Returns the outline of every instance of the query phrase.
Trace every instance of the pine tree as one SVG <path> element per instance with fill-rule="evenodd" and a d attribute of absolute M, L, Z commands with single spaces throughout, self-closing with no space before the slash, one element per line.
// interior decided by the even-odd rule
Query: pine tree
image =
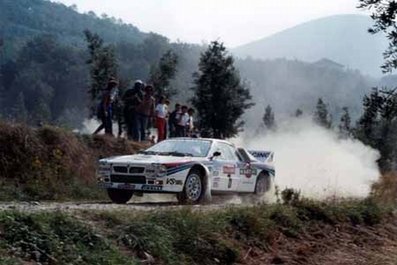
<path fill-rule="evenodd" d="M 234 58 L 228 54 L 223 44 L 216 41 L 211 43 L 206 51 L 201 54 L 199 65 L 199 72 L 193 74 L 195 86 L 193 88 L 195 94 L 192 100 L 193 105 L 197 110 L 201 128 L 203 135 L 218 138 L 228 138 L 236 135 L 242 128 L 244 122 L 238 119 L 243 115 L 245 110 L 253 106 L 249 89 L 242 83 L 238 73 L 234 66 Z"/>
<path fill-rule="evenodd" d="M 303 115 L 303 111 L 302 110 L 298 108 L 295 113 L 295 117 L 297 117 L 297 118 L 302 116 Z"/>
<path fill-rule="evenodd" d="M 316 106 L 316 110 L 314 114 L 314 121 L 319 125 L 323 127 L 328 129 L 331 128 L 332 123 L 328 111 L 326 104 L 323 102 L 322 98 L 319 98 Z"/>
<path fill-rule="evenodd" d="M 158 65 L 152 67 L 150 75 L 149 82 L 153 85 L 157 92 L 157 94 L 169 98 L 175 94 L 177 90 L 170 88 L 170 80 L 174 78 L 176 73 L 176 69 L 178 62 L 178 56 L 171 50 L 169 50 L 165 53 L 164 53 L 159 62 Z"/>
<path fill-rule="evenodd" d="M 350 116 L 348 107 L 343 107 L 343 113 L 340 120 L 339 129 L 339 135 L 340 137 L 345 139 L 350 137 L 351 135 L 351 118 Z"/>
<path fill-rule="evenodd" d="M 363 102 L 363 106 L 364 110 L 363 114 L 358 121 L 356 131 L 356 137 L 366 144 L 376 147 L 378 143 L 380 137 L 379 133 L 380 131 L 379 129 L 381 121 L 380 120 L 380 111 L 382 107 L 383 103 L 383 99 L 376 87 L 369 96 L 365 95 Z"/>
<path fill-rule="evenodd" d="M 25 102 L 25 98 L 23 92 L 19 92 L 17 97 L 15 103 L 11 109 L 11 116 L 15 121 L 22 122 L 26 122 L 28 118 L 28 113 L 26 109 Z"/>
<path fill-rule="evenodd" d="M 263 121 L 265 126 L 268 130 L 272 130 L 275 129 L 275 116 L 273 111 L 270 105 L 268 105 L 265 109 L 265 113 L 263 117 Z"/>

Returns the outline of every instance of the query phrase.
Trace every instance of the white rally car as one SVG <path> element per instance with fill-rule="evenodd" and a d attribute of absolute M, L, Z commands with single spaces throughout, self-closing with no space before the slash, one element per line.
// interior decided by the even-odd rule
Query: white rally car
<path fill-rule="evenodd" d="M 228 194 L 233 193 L 262 195 L 270 189 L 274 183 L 275 172 L 273 164 L 273 153 L 264 151 L 248 151 L 243 148 L 237 148 L 232 144 L 223 140 L 199 138 L 173 138 L 161 142 L 135 155 L 111 157 L 100 160 L 97 174 L 99 186 L 106 189 L 111 200 L 116 203 L 125 203 L 129 201 L 134 193 L 140 195 L 144 193 L 175 193 L 180 203 L 198 203 L 211 200 L 211 194 Z"/>

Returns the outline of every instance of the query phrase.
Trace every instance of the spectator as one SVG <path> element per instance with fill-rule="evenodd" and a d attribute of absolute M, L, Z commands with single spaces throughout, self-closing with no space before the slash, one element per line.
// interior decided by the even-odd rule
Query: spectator
<path fill-rule="evenodd" d="M 194 125 L 193 118 L 194 112 L 195 112 L 193 108 L 189 108 L 187 114 L 188 112 L 189 118 L 187 122 L 186 127 L 187 136 L 191 137 L 193 134 Z"/>
<path fill-rule="evenodd" d="M 165 102 L 165 98 L 162 96 L 161 96 L 158 104 L 157 104 L 155 112 L 156 112 L 156 125 L 158 133 L 157 143 L 165 139 L 166 122 L 167 112 L 167 106 Z"/>
<path fill-rule="evenodd" d="M 137 125 L 136 129 L 138 133 L 138 134 L 134 140 L 137 141 L 145 141 L 146 137 L 145 136 L 146 129 L 148 125 L 149 118 L 153 118 L 154 116 L 155 104 L 155 100 L 153 96 L 153 88 L 151 85 L 147 85 L 144 90 L 145 90 L 145 93 L 142 100 L 138 106 L 136 107 L 135 124 Z"/>
<path fill-rule="evenodd" d="M 105 129 L 105 134 L 114 136 L 113 135 L 112 116 L 112 106 L 113 102 L 116 98 L 118 89 L 117 88 L 118 83 L 116 79 L 112 78 L 111 78 L 108 83 L 107 87 L 104 91 L 100 102 L 97 108 L 97 116 L 101 121 L 102 122 L 100 126 L 95 130 L 94 134 L 98 134 L 101 130 Z"/>
<path fill-rule="evenodd" d="M 168 121 L 169 133 L 169 137 L 175 137 L 177 136 L 176 132 L 176 128 L 179 121 L 179 117 L 181 113 L 181 106 L 178 102 L 177 104 L 176 102 L 174 111 L 170 114 Z"/>
<path fill-rule="evenodd" d="M 124 108 L 123 113 L 126 126 L 127 130 L 127 135 L 128 139 L 139 139 L 139 133 L 137 129 L 137 124 L 135 123 L 137 119 L 135 118 L 137 106 L 142 102 L 143 98 L 143 91 L 144 85 L 141 80 L 136 80 L 132 88 L 126 91 L 123 96 Z"/>
<path fill-rule="evenodd" d="M 167 98 L 165 101 L 166 109 L 166 115 L 165 130 L 165 134 L 164 138 L 167 139 L 169 137 L 168 128 L 169 111 L 170 102 Z"/>
<path fill-rule="evenodd" d="M 176 133 L 177 137 L 186 137 L 186 126 L 189 120 L 189 116 L 187 112 L 188 111 L 188 107 L 186 106 L 182 106 L 181 110 L 181 114 L 179 115 L 178 122 L 176 128 Z"/>

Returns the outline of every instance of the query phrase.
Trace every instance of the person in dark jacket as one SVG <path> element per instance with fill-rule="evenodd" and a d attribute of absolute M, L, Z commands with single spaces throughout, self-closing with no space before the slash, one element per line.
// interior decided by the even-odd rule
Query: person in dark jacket
<path fill-rule="evenodd" d="M 176 137 L 176 127 L 178 123 L 179 119 L 179 116 L 181 112 L 181 106 L 178 102 L 177 104 L 176 102 L 174 111 L 172 111 L 169 117 L 168 122 L 169 133 L 169 137 Z"/>
<path fill-rule="evenodd" d="M 127 130 L 127 135 L 128 139 L 137 139 L 139 135 L 138 126 L 135 121 L 136 121 L 135 114 L 136 116 L 136 109 L 143 100 L 143 93 L 144 83 L 140 80 L 136 80 L 132 88 L 127 90 L 124 94 L 122 99 L 124 104 L 123 115 Z"/>
<path fill-rule="evenodd" d="M 95 130 L 94 134 L 97 134 L 104 129 L 105 129 L 105 134 L 113 136 L 112 112 L 112 106 L 114 99 L 114 92 L 118 85 L 117 79 L 111 78 L 108 83 L 107 87 L 103 92 L 103 94 L 100 102 L 97 108 L 97 114 L 98 118 L 102 121 L 101 125 Z"/>

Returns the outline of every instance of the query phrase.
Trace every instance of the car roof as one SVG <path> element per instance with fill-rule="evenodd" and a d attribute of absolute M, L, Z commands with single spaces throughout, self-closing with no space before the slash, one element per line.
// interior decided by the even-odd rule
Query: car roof
<path fill-rule="evenodd" d="M 219 139 L 211 138 L 200 138 L 184 137 L 177 137 L 175 138 L 169 138 L 166 140 L 204 140 L 214 142 L 226 143 L 227 144 L 235 146 L 233 144 L 228 141 Z"/>

